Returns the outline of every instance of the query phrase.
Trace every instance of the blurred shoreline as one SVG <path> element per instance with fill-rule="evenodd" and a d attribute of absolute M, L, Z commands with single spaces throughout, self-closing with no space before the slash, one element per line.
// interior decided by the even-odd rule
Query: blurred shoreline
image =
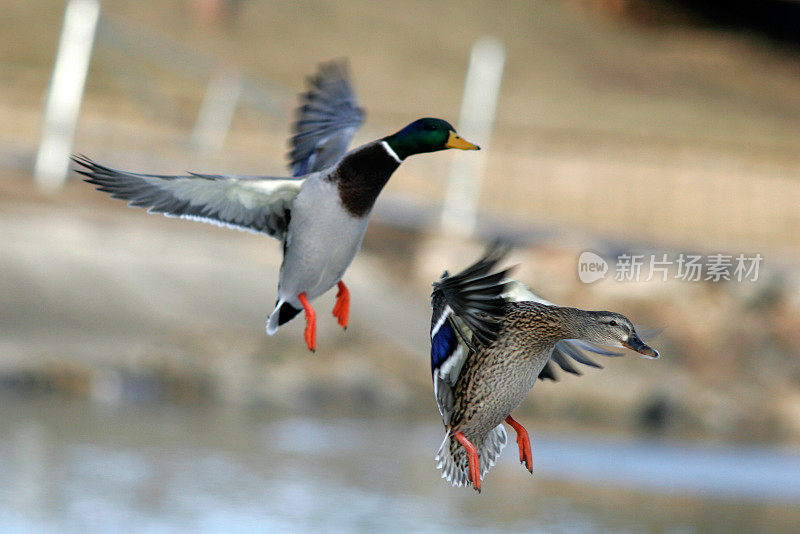
<path fill-rule="evenodd" d="M 167 530 L 218 532 L 273 529 L 306 532 L 338 530 L 351 532 L 443 530 L 525 532 L 569 529 L 583 531 L 656 531 L 793 532 L 799 519 L 798 482 L 786 469 L 800 462 L 799 454 L 761 447 L 689 446 L 676 442 L 554 431 L 530 424 L 534 453 L 534 477 L 518 465 L 511 443 L 487 477 L 480 497 L 468 488 L 452 488 L 440 478 L 432 458 L 443 431 L 434 417 L 424 422 L 398 414 L 326 414 L 311 410 L 288 414 L 260 407 L 144 404 L 113 407 L 78 400 L 16 399 L 0 396 L 0 463 L 6 479 L 0 494 L 0 524 L 8 531 Z"/>

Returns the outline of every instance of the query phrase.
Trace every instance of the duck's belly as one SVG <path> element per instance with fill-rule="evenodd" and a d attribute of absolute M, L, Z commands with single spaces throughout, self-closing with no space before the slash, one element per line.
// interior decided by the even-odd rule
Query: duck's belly
<path fill-rule="evenodd" d="M 296 198 L 288 231 L 288 240 L 280 275 L 279 296 L 291 299 L 304 292 L 310 301 L 326 292 L 340 280 L 360 247 L 370 216 L 356 219 L 349 215 L 338 201 L 338 192 L 335 186 L 326 182 L 320 182 L 304 191 Z"/>
<path fill-rule="evenodd" d="M 482 365 L 477 369 L 473 383 L 476 390 L 473 394 L 475 398 L 480 400 L 473 413 L 463 425 L 464 433 L 468 436 L 472 434 L 483 436 L 505 420 L 508 415 L 522 404 L 533 386 L 547 359 L 518 356 L 504 358 L 502 362 L 491 365 Z"/>

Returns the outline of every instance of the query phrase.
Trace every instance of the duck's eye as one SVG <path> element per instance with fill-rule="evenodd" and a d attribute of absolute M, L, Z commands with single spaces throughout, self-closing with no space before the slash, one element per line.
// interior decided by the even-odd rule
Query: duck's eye
<path fill-rule="evenodd" d="M 617 322 L 616 321 L 612 319 L 608 324 L 611 326 L 617 326 Z"/>

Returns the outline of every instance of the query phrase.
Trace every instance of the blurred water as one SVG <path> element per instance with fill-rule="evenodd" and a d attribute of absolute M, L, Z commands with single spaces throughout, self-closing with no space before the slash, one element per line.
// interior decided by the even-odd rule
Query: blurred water
<path fill-rule="evenodd" d="M 608 532 L 793 531 L 800 516 L 800 454 L 766 449 L 715 448 L 580 436 L 541 435 L 531 423 L 536 477 L 531 478 L 517 463 L 511 446 L 484 482 L 483 494 L 447 487 L 434 467 L 433 456 L 443 434 L 437 423 L 398 418 L 282 417 L 265 410 L 162 406 L 107 407 L 55 398 L 33 402 L 2 398 L 0 408 L 0 532 L 398 532 L 489 531 L 518 532 Z"/>

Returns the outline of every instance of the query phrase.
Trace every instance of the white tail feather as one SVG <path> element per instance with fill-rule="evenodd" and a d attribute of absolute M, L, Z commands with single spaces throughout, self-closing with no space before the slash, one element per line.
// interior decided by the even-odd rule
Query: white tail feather
<path fill-rule="evenodd" d="M 438 468 L 442 470 L 442 477 L 455 486 L 459 487 L 469 485 L 468 468 L 468 458 L 466 452 L 460 444 L 453 448 L 451 432 L 448 430 L 435 458 Z M 504 427 L 501 423 L 489 433 L 483 443 L 478 448 L 479 464 L 481 481 L 495 463 L 507 442 L 507 435 Z M 452 452 L 455 447 L 455 454 Z"/>
<path fill-rule="evenodd" d="M 280 309 L 284 302 L 283 300 L 279 300 L 270 316 L 266 325 L 266 333 L 271 336 L 275 334 L 278 330 L 279 326 L 279 321 Z"/>

